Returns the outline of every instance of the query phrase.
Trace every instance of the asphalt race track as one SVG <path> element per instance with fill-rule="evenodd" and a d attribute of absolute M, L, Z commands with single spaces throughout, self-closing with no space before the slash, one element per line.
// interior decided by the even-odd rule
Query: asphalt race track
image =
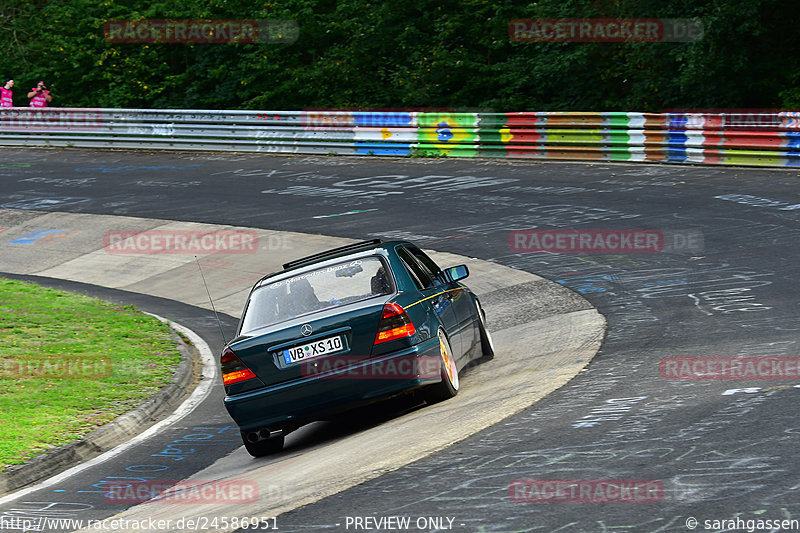
<path fill-rule="evenodd" d="M 799 398 L 800 276 L 800 171 L 790 170 L 627 164 L 385 159 L 217 154 L 187 154 L 3 149 L 0 165 L 0 209 L 100 214 L 222 224 L 361 239 L 378 237 L 411 239 L 423 247 L 483 259 L 543 276 L 581 294 L 609 320 L 603 348 L 583 373 L 541 402 L 438 453 L 344 491 L 282 515 L 273 522 L 282 531 L 426 531 L 505 532 L 538 531 L 640 531 L 745 530 L 748 522 L 800 519 L 800 427 L 796 414 Z M 512 230 L 656 230 L 664 236 L 664 247 L 656 253 L 523 253 L 513 248 Z M 708 358 L 771 358 L 768 371 L 750 379 L 678 379 L 667 363 Z M 221 346 L 210 311 L 150 298 L 113 294 L 176 320 L 204 335 L 216 353 Z M 206 454 L 175 476 L 199 471 L 224 456 L 240 465 L 253 460 L 238 448 L 238 432 L 226 430 L 209 439 Z M 30 504 L 31 513 L 68 511 L 67 494 L 101 489 L 103 480 L 75 478 L 73 487 Z M 551 488 L 570 480 L 604 490 L 611 502 L 587 501 Z M 200 427 L 226 427 L 226 414 L 194 412 L 186 422 L 187 436 Z M 623 501 L 608 492 L 608 484 L 646 487 Z M 327 425 L 320 443 L 361 428 Z M 408 526 L 385 521 L 389 517 L 409 518 Z M 84 288 L 102 296 L 105 290 Z M 166 450 L 169 442 L 153 444 Z"/>

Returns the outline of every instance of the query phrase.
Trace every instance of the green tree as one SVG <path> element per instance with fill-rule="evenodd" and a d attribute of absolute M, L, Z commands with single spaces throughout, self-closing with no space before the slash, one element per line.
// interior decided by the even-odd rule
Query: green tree
<path fill-rule="evenodd" d="M 131 0 L 52 0 L 42 3 L 7 0 L 0 6 L 0 74 L 17 79 L 16 105 L 28 104 L 22 93 L 43 77 L 55 94 L 53 105 L 91 107 L 302 109 L 309 108 L 444 108 L 507 111 L 625 110 L 658 111 L 668 108 L 772 108 L 800 106 L 800 61 L 796 53 L 800 37 L 795 28 L 800 4 L 781 0 L 540 0 L 536 2 L 472 0 L 379 0 L 274 0 L 266 2 L 235 0 L 164 0 L 144 7 Z M 702 20 L 705 30 L 702 40 L 687 43 L 515 42 L 508 35 L 509 22 L 523 18 L 674 18 Z M 296 42 L 207 44 L 111 43 L 102 32 L 107 21 L 145 19 L 232 19 L 296 21 L 300 31 Z"/>

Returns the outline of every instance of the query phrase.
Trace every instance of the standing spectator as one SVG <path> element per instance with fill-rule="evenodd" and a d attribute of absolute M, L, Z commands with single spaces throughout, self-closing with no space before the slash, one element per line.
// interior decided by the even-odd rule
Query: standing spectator
<path fill-rule="evenodd" d="M 14 85 L 14 80 L 10 78 L 6 79 L 3 87 L 0 87 L 0 107 L 13 107 L 13 98 L 12 89 Z"/>
<path fill-rule="evenodd" d="M 48 103 L 51 102 L 52 98 L 50 91 L 45 88 L 44 81 L 39 81 L 36 87 L 31 89 L 27 96 L 30 100 L 30 107 L 47 107 Z"/>

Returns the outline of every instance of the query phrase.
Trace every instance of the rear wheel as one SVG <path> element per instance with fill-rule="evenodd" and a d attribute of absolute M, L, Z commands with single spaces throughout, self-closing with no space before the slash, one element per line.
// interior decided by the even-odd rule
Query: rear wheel
<path fill-rule="evenodd" d="M 425 400 L 429 403 L 436 403 L 453 397 L 457 394 L 460 384 L 457 367 L 454 356 L 444 331 L 441 328 L 438 333 L 440 352 L 441 376 L 441 382 L 426 388 L 424 395 Z"/>
<path fill-rule="evenodd" d="M 246 449 L 251 456 L 256 457 L 262 457 L 280 452 L 283 448 L 285 438 L 283 435 L 278 437 L 264 440 L 260 440 L 256 442 L 251 442 L 248 440 L 246 435 L 242 434 L 242 439 Z"/>
<path fill-rule="evenodd" d="M 485 313 L 480 304 L 476 299 L 476 307 L 479 320 L 479 329 L 482 353 L 486 360 L 493 359 L 495 352 L 493 341 L 486 325 Z"/>

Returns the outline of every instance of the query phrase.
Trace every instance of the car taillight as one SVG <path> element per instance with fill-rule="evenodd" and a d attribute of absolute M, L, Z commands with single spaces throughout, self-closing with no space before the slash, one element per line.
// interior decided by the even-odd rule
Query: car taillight
<path fill-rule="evenodd" d="M 386 303 L 382 311 L 382 314 L 374 344 L 378 344 L 401 338 L 413 336 L 416 332 L 414 326 L 405 310 L 399 305 L 395 303 Z"/>
<path fill-rule="evenodd" d="M 249 368 L 248 369 L 229 347 L 226 347 L 220 359 L 222 376 L 224 385 L 229 385 L 257 377 Z"/>

